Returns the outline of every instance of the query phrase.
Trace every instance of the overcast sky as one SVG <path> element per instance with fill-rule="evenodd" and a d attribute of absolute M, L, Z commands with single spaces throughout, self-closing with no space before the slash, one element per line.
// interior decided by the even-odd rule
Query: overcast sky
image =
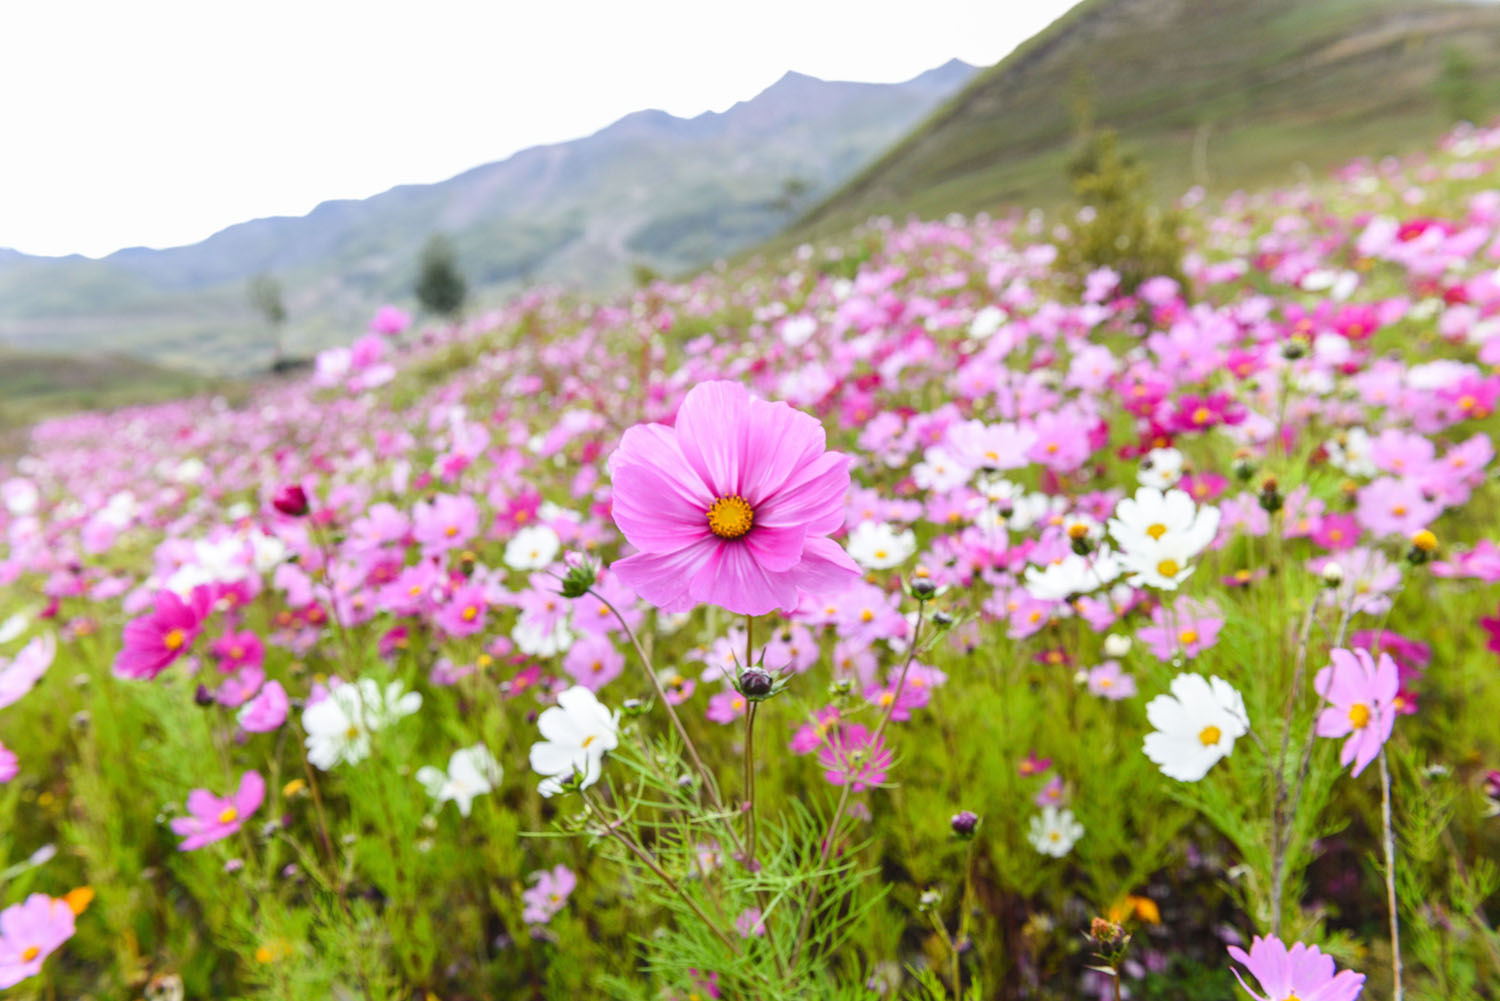
<path fill-rule="evenodd" d="M 105 254 L 125 246 L 170 246 L 196 242 L 225 226 L 259 216 L 303 214 L 326 198 L 364 198 L 400 183 L 433 182 L 531 146 L 584 136 L 632 111 L 657 107 L 685 117 L 750 98 L 791 68 L 827 79 L 899 82 L 956 56 L 976 65 L 992 64 L 1073 4 L 1073 0 L 826 0 L 758 0 L 754 3 L 659 0 L 383 3 L 378 0 L 185 0 L 0 0 L 0 245 L 38 254 Z"/>

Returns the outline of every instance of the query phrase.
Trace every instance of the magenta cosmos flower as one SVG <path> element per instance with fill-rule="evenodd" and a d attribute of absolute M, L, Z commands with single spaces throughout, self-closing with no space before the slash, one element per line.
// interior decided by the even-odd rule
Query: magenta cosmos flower
<path fill-rule="evenodd" d="M 251 771 L 244 774 L 234 795 L 226 798 L 217 797 L 207 789 L 192 790 L 187 800 L 188 815 L 171 819 L 170 825 L 173 832 L 185 837 L 178 850 L 191 851 L 227 837 L 238 831 L 245 820 L 259 808 L 265 797 L 265 781 L 257 772 Z"/>
<path fill-rule="evenodd" d="M 1314 680 L 1315 690 L 1331 705 L 1319 714 L 1316 726 L 1317 736 L 1336 738 L 1348 736 L 1340 756 L 1341 765 L 1355 764 L 1351 775 L 1358 776 L 1375 757 L 1391 734 L 1397 713 L 1395 702 L 1399 688 L 1399 674 L 1395 663 L 1389 654 L 1381 653 L 1378 664 L 1367 649 L 1334 649 L 1329 653 L 1333 664 L 1320 670 Z"/>
<path fill-rule="evenodd" d="M 194 590 L 186 603 L 171 590 L 158 591 L 152 614 L 132 620 L 124 627 L 122 647 L 115 660 L 114 671 L 117 676 L 134 679 L 151 679 L 188 651 L 212 608 L 212 594 L 209 588 L 200 586 Z"/>
<path fill-rule="evenodd" d="M 35 892 L 23 902 L 10 906 L 0 913 L 0 989 L 8 988 L 40 972 L 46 958 L 73 935 L 75 928 L 73 912 L 66 902 Z"/>
<path fill-rule="evenodd" d="M 1361 993 L 1365 978 L 1363 974 L 1347 970 L 1336 973 L 1333 958 L 1322 953 L 1318 947 L 1296 943 L 1289 949 L 1280 939 L 1256 937 L 1253 941 L 1249 953 L 1234 946 L 1227 948 L 1231 957 L 1246 967 L 1265 994 L 1258 994 L 1250 989 L 1237 969 L 1233 971 L 1245 990 L 1260 1001 L 1289 1001 L 1293 998 L 1303 1001 L 1352 1001 Z"/>
<path fill-rule="evenodd" d="M 612 565 L 617 577 L 646 600 L 669 612 L 685 611 L 704 601 L 748 616 L 797 607 L 800 592 L 828 593 L 858 578 L 860 568 L 828 535 L 842 526 L 849 479 L 847 456 L 826 450 L 824 430 L 817 420 L 786 405 L 756 400 L 738 383 L 719 381 L 699 384 L 686 395 L 672 428 L 654 423 L 629 428 L 608 464 L 614 487 L 613 518 L 637 553 Z"/>

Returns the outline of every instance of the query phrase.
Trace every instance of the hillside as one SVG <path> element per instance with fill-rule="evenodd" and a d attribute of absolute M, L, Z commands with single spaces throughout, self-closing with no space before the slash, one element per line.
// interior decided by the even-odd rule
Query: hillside
<path fill-rule="evenodd" d="M 420 244 L 436 229 L 451 233 L 472 285 L 490 300 L 528 280 L 603 289 L 624 283 L 634 262 L 668 272 L 698 266 L 773 234 L 809 199 L 821 196 L 906 132 L 967 80 L 974 68 L 955 60 L 899 85 L 828 82 L 792 72 L 751 100 L 685 120 L 660 111 L 639 111 L 582 140 L 529 149 L 437 184 L 403 186 L 363 201 L 328 201 L 302 217 L 261 219 L 230 227 L 195 245 L 164 250 L 124 249 L 102 260 L 38 258 L 0 250 L 0 343 L 52 351 L 108 350 L 216 371 L 245 372 L 266 364 L 270 344 L 245 299 L 245 281 L 260 271 L 273 272 L 285 286 L 291 320 L 288 342 L 298 354 L 346 339 L 381 301 L 407 297 Z M 789 181 L 806 189 L 799 202 L 781 197 Z"/>
<path fill-rule="evenodd" d="M 1401 152 L 1434 139 L 1449 123 L 1434 88 L 1449 50 L 1456 48 L 1470 55 L 1480 108 L 1491 111 L 1500 105 L 1500 7 L 1494 4 L 1393 0 L 1087 0 L 971 83 L 915 131 L 802 218 L 787 239 L 837 231 L 875 214 L 914 212 L 924 216 L 1056 203 L 1065 196 L 1064 167 L 1075 134 L 1074 105 L 1085 94 L 1096 124 L 1117 128 L 1150 168 L 1162 193 L 1176 195 L 1196 183 L 1217 190 L 1289 180 L 1305 169 L 1326 167 L 1355 156 Z"/>
<path fill-rule="evenodd" d="M 222 388 L 220 382 L 134 358 L 107 353 L 95 353 L 80 357 L 64 357 L 44 352 L 21 352 L 0 348 L 0 455 L 6 451 L 6 432 L 26 425 L 40 418 L 85 409 L 101 409 L 174 399 L 213 388 Z"/>

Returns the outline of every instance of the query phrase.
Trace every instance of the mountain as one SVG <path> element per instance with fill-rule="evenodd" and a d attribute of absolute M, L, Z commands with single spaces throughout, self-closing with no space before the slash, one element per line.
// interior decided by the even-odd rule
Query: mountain
<path fill-rule="evenodd" d="M 901 84 L 830 82 L 791 72 L 751 100 L 685 120 L 657 110 L 631 114 L 587 138 L 526 150 L 437 184 L 401 186 L 368 199 L 323 202 L 306 216 L 259 219 L 230 227 L 195 245 L 161 250 L 133 247 L 103 258 L 38 258 L 0 249 L 0 343 L 58 351 L 108 350 L 220 372 L 245 372 L 267 364 L 270 341 L 246 302 L 245 283 L 258 272 L 272 272 L 284 286 L 290 318 L 287 341 L 296 354 L 348 338 L 381 302 L 408 298 L 420 246 L 434 230 L 450 234 L 471 284 L 492 298 L 524 281 L 548 281 L 596 289 L 624 283 L 636 263 L 669 272 L 702 265 L 777 232 L 812 198 L 821 196 L 913 127 L 973 74 L 974 68 L 955 60 Z"/>
<path fill-rule="evenodd" d="M 1292 179 L 1303 169 L 1332 166 L 1354 156 L 1403 152 L 1431 140 L 1452 123 L 1436 90 L 1442 69 L 1459 51 L 1467 56 L 1475 102 L 1486 115 L 1500 108 L 1500 5 L 1422 0 L 1086 0 L 996 65 L 982 72 L 923 124 L 800 219 L 781 243 L 840 230 L 876 214 L 915 213 L 926 216 L 1058 203 L 1066 197 L 1065 166 L 1076 134 L 1075 113 L 1081 102 L 1098 126 L 1113 127 L 1149 168 L 1162 194 L 1175 195 L 1198 183 L 1217 191 Z"/>

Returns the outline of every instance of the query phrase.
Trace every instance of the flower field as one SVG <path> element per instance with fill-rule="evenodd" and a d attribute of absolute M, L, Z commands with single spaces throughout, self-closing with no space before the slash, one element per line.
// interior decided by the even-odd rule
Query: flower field
<path fill-rule="evenodd" d="M 394 308 L 305 378 L 263 384 L 242 400 L 204 399 L 43 422 L 0 468 L 0 985 L 22 998 L 478 999 L 483 998 L 1110 998 L 1303 1000 L 1500 997 L 1500 680 L 1500 418 L 1500 130 L 1462 130 L 1424 157 L 1350 166 L 1299 188 L 1182 203 L 1188 249 L 1179 274 L 1125 287 L 1115 271 L 1065 268 L 1068 221 L 1031 216 L 871 223 L 845 239 L 596 302 L 540 290 L 457 326 L 417 330 Z"/>

